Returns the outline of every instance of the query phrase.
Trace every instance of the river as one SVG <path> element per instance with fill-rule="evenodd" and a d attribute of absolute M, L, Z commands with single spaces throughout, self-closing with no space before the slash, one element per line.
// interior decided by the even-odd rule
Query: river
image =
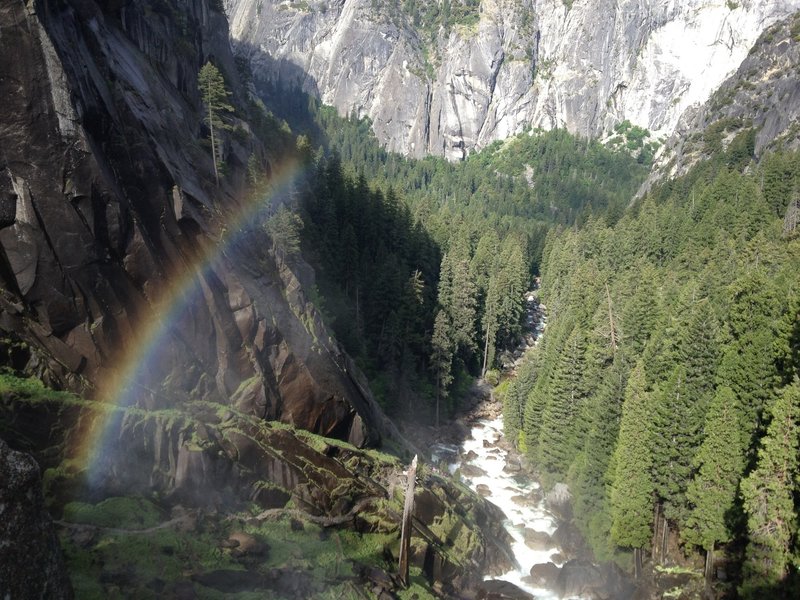
<path fill-rule="evenodd" d="M 558 595 L 552 590 L 535 587 L 526 579 L 533 565 L 550 562 L 562 567 L 563 557 L 557 554 L 561 551 L 550 538 L 559 524 L 557 520 L 546 508 L 539 483 L 520 471 L 518 460 L 508 449 L 508 444 L 503 443 L 503 427 L 502 416 L 491 419 L 483 419 L 472 424 L 470 435 L 462 443 L 458 452 L 458 461 L 450 465 L 451 472 L 459 472 L 462 480 L 474 490 L 502 509 L 506 516 L 505 527 L 514 540 L 512 549 L 520 568 L 496 578 L 511 582 L 540 600 L 559 599 Z M 526 316 L 527 330 L 523 341 L 511 360 L 506 361 L 505 369 L 512 372 L 519 364 L 525 351 L 538 344 L 545 329 L 546 318 L 534 292 L 528 292 L 526 296 Z"/>
<path fill-rule="evenodd" d="M 558 526 L 557 520 L 545 508 L 538 483 L 530 479 L 528 475 L 513 472 L 509 467 L 509 453 L 498 444 L 502 438 L 502 418 L 477 422 L 473 427 L 470 437 L 463 442 L 461 449 L 462 462 L 455 466 L 462 472 L 462 480 L 479 493 L 488 496 L 488 500 L 500 507 L 507 517 L 505 527 L 514 540 L 512 548 L 515 558 L 520 566 L 519 570 L 513 570 L 498 578 L 513 583 L 533 595 L 539 600 L 559 598 L 553 591 L 534 587 L 524 580 L 534 564 L 553 562 L 560 567 L 562 562 L 553 561 L 552 556 L 560 551 L 549 538 Z M 485 475 L 473 470 L 470 466 L 479 468 Z"/>

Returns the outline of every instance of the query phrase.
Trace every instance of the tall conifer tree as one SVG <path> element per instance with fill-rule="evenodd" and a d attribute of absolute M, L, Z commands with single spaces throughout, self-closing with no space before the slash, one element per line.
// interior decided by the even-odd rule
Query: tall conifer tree
<path fill-rule="evenodd" d="M 218 68 L 209 61 L 201 68 L 198 78 L 198 86 L 206 112 L 204 119 L 209 128 L 215 177 L 217 185 L 219 185 L 219 168 L 222 163 L 221 152 L 219 146 L 219 132 L 225 127 L 222 118 L 222 114 L 233 112 L 233 108 L 227 100 L 231 93 L 227 88 L 223 77 Z"/>
<path fill-rule="evenodd" d="M 640 361 L 631 373 L 626 389 L 618 440 L 614 455 L 615 470 L 611 497 L 612 519 L 611 536 L 618 545 L 635 549 L 637 573 L 641 566 L 641 551 L 650 544 L 653 507 L 653 482 L 650 475 L 653 459 L 651 446 L 652 432 L 648 427 L 650 407 L 644 370 Z"/>
<path fill-rule="evenodd" d="M 794 505 L 798 474 L 798 443 L 800 415 L 800 383 L 796 380 L 777 399 L 772 409 L 772 419 L 758 453 L 757 467 L 742 483 L 742 495 L 747 516 L 748 542 L 744 567 L 744 581 L 740 591 L 745 598 L 761 598 L 766 593 L 775 593 L 780 589 L 786 589 L 784 579 L 787 575 L 792 557 L 791 552 L 798 526 Z"/>

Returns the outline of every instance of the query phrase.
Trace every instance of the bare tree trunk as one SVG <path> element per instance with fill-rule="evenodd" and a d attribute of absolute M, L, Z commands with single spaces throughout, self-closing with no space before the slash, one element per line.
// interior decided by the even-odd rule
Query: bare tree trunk
<path fill-rule="evenodd" d="M 706 554 L 706 558 L 704 572 L 706 587 L 708 589 L 710 589 L 711 584 L 713 577 L 714 555 L 714 545 L 712 544 L 711 548 L 707 549 Z"/>
<path fill-rule="evenodd" d="M 441 378 L 440 373 L 437 369 L 436 388 L 436 396 L 435 419 L 435 425 L 438 429 L 439 425 L 439 417 L 440 395 L 440 384 Z"/>
<path fill-rule="evenodd" d="M 668 539 L 669 537 L 669 525 L 666 517 L 662 517 L 662 534 L 660 554 L 660 564 L 664 565 L 666 561 Z"/>
<path fill-rule="evenodd" d="M 607 298 L 608 312 L 608 316 L 609 320 L 611 341 L 612 351 L 616 354 L 617 346 L 617 335 L 613 315 L 612 309 L 612 305 L 609 288 L 607 282 L 605 284 L 605 289 Z"/>
<path fill-rule="evenodd" d="M 636 580 L 640 579 L 642 571 L 642 548 L 634 548 L 634 576 Z"/>
<path fill-rule="evenodd" d="M 408 588 L 409 580 L 409 564 L 410 540 L 412 525 L 412 519 L 414 503 L 415 479 L 417 464 L 417 456 L 415 455 L 409 468 L 401 530 L 401 538 L 398 571 L 400 579 L 404 587 Z"/>
<path fill-rule="evenodd" d="M 659 541 L 660 523 L 660 504 L 656 502 L 654 509 L 654 529 L 652 545 L 652 557 L 654 563 L 659 561 L 659 555 L 660 545 Z"/>
<path fill-rule="evenodd" d="M 212 157 L 214 169 L 215 178 L 217 187 L 219 187 L 219 177 L 217 164 L 216 145 L 215 137 L 214 133 L 213 116 L 211 106 L 209 106 L 209 120 L 210 134 L 212 150 Z"/>
<path fill-rule="evenodd" d="M 487 326 L 486 331 L 484 352 L 483 363 L 481 374 L 481 379 L 485 378 L 487 367 L 488 354 L 489 338 L 490 325 L 491 317 L 491 312 L 487 319 Z"/>

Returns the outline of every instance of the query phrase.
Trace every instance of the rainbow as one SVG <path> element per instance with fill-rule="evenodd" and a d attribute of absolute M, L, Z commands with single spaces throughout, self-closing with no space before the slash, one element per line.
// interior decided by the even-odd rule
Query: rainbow
<path fill-rule="evenodd" d="M 149 313 L 139 318 L 139 328 L 127 342 L 119 356 L 98 382 L 94 396 L 100 404 L 92 417 L 86 421 L 72 453 L 80 470 L 86 469 L 90 483 L 97 474 L 97 468 L 102 459 L 108 459 L 113 453 L 111 433 L 115 428 L 111 426 L 123 417 L 122 408 L 133 406 L 141 388 L 138 384 L 158 360 L 173 327 L 202 296 L 202 281 L 231 247 L 252 230 L 249 226 L 267 217 L 277 199 L 281 198 L 304 171 L 302 163 L 292 159 L 275 169 L 270 180 L 270 189 L 264 194 L 255 194 L 228 214 L 217 240 L 209 242 L 199 249 L 180 272 L 168 280 L 157 298 L 152 300 Z"/>

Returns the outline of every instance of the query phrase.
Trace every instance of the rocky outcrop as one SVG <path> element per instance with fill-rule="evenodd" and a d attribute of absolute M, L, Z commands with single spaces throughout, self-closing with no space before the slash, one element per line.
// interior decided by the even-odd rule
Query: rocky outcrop
<path fill-rule="evenodd" d="M 769 25 L 800 8 L 800 0 L 690 0 L 682 2 L 659 0 L 485 0 L 479 3 L 451 1 L 447 4 L 414 2 L 397 3 L 372 0 L 225 0 L 234 36 L 252 60 L 258 76 L 299 86 L 339 109 L 342 114 L 371 118 L 376 136 L 392 150 L 415 156 L 431 153 L 454 159 L 529 127 L 562 128 L 587 136 L 601 136 L 625 118 L 658 136 L 670 134 L 686 108 L 705 101 L 721 82 L 739 65 L 760 33 Z"/>
<path fill-rule="evenodd" d="M 561 568 L 556 585 L 560 598 L 568 598 L 579 597 L 594 600 L 627 600 L 633 597 L 636 592 L 636 587 L 624 572 L 614 563 L 604 563 L 600 565 L 595 565 L 588 561 L 576 560 L 570 560 Z"/>
<path fill-rule="evenodd" d="M 761 35 L 735 73 L 725 81 L 706 103 L 686 112 L 658 158 L 653 171 L 643 189 L 647 189 L 656 181 L 665 177 L 675 177 L 685 174 L 692 166 L 717 149 L 724 149 L 741 132 L 752 129 L 754 133 L 752 150 L 757 158 L 762 156 L 765 150 L 772 147 L 795 149 L 800 145 L 800 80 L 800 13 L 796 13 L 770 27 Z"/>
<path fill-rule="evenodd" d="M 0 328 L 32 349 L 27 369 L 53 385 L 149 409 L 170 408 L 190 398 L 218 402 L 249 415 L 282 421 L 360 445 L 377 443 L 386 425 L 359 372 L 330 336 L 303 290 L 313 277 L 301 262 L 276 259 L 257 220 L 236 218 L 257 213 L 242 199 L 246 166 L 252 156 L 275 173 L 288 170 L 277 158 L 278 149 L 262 147 L 247 121 L 248 101 L 231 54 L 225 17 L 211 0 L 189 0 L 176 9 L 160 1 L 98 2 L 91 0 L 63 0 L 5 3 L 0 8 L 0 94 L 5 100 L 0 125 Z M 237 115 L 228 117 L 229 132 L 222 135 L 220 149 L 228 173 L 216 187 L 197 85 L 198 67 L 210 59 L 220 67 L 232 92 Z"/>
<path fill-rule="evenodd" d="M 155 493 L 161 507 L 173 507 L 170 528 L 188 521 L 178 507 L 192 507 L 222 523 L 230 516 L 244 512 L 251 525 L 292 518 L 294 530 L 302 531 L 304 522 L 333 531 L 346 530 L 357 536 L 377 535 L 387 547 L 358 552 L 364 564 L 385 560 L 396 566 L 405 481 L 402 462 L 393 456 L 358 449 L 349 444 L 229 410 L 209 402 L 190 402 L 170 411 L 117 408 L 121 427 L 116 442 L 127 450 L 88 474 L 74 461 L 58 462 L 60 449 L 74 432 L 57 426 L 69 416 L 64 411 L 77 411 L 84 422 L 103 412 L 91 401 L 57 395 L 35 398 L 22 393 L 0 394 L 0 422 L 9 423 L 18 443 L 25 442 L 39 449 L 45 460 L 47 495 L 58 511 L 63 499 L 95 502 L 105 497 L 118 498 L 135 492 L 139 498 Z M 430 583 L 449 597 L 462 597 L 465 591 L 474 589 L 484 573 L 501 574 L 513 565 L 509 536 L 501 526 L 505 517 L 499 509 L 453 481 L 423 465 L 419 468 L 410 563 L 420 569 Z M 268 547 L 247 533 L 236 529 L 219 542 L 233 557 L 243 560 L 252 571 L 227 572 L 232 588 L 252 589 L 266 586 L 257 560 L 252 566 L 246 560 L 268 554 Z M 102 540 L 82 538 L 83 527 L 70 528 L 70 538 L 86 547 Z M 197 581 L 207 586 L 214 573 L 202 573 Z M 35 415 L 43 426 L 38 430 L 26 425 Z M 390 579 L 389 588 L 395 587 L 392 569 L 384 576 Z M 117 527 L 116 523 L 96 523 L 97 528 Z M 41 500 L 39 477 L 32 481 Z M 70 565 L 82 574 L 87 564 Z M 102 547 L 91 550 L 102 556 Z M 308 577 L 294 572 L 294 579 Z"/>
<path fill-rule="evenodd" d="M 69 600 L 73 598 L 72 588 L 69 580 L 51 519 L 44 508 L 39 467 L 31 456 L 11 449 L 4 441 L 0 439 L 0 597 L 11 599 L 38 599 Z"/>

